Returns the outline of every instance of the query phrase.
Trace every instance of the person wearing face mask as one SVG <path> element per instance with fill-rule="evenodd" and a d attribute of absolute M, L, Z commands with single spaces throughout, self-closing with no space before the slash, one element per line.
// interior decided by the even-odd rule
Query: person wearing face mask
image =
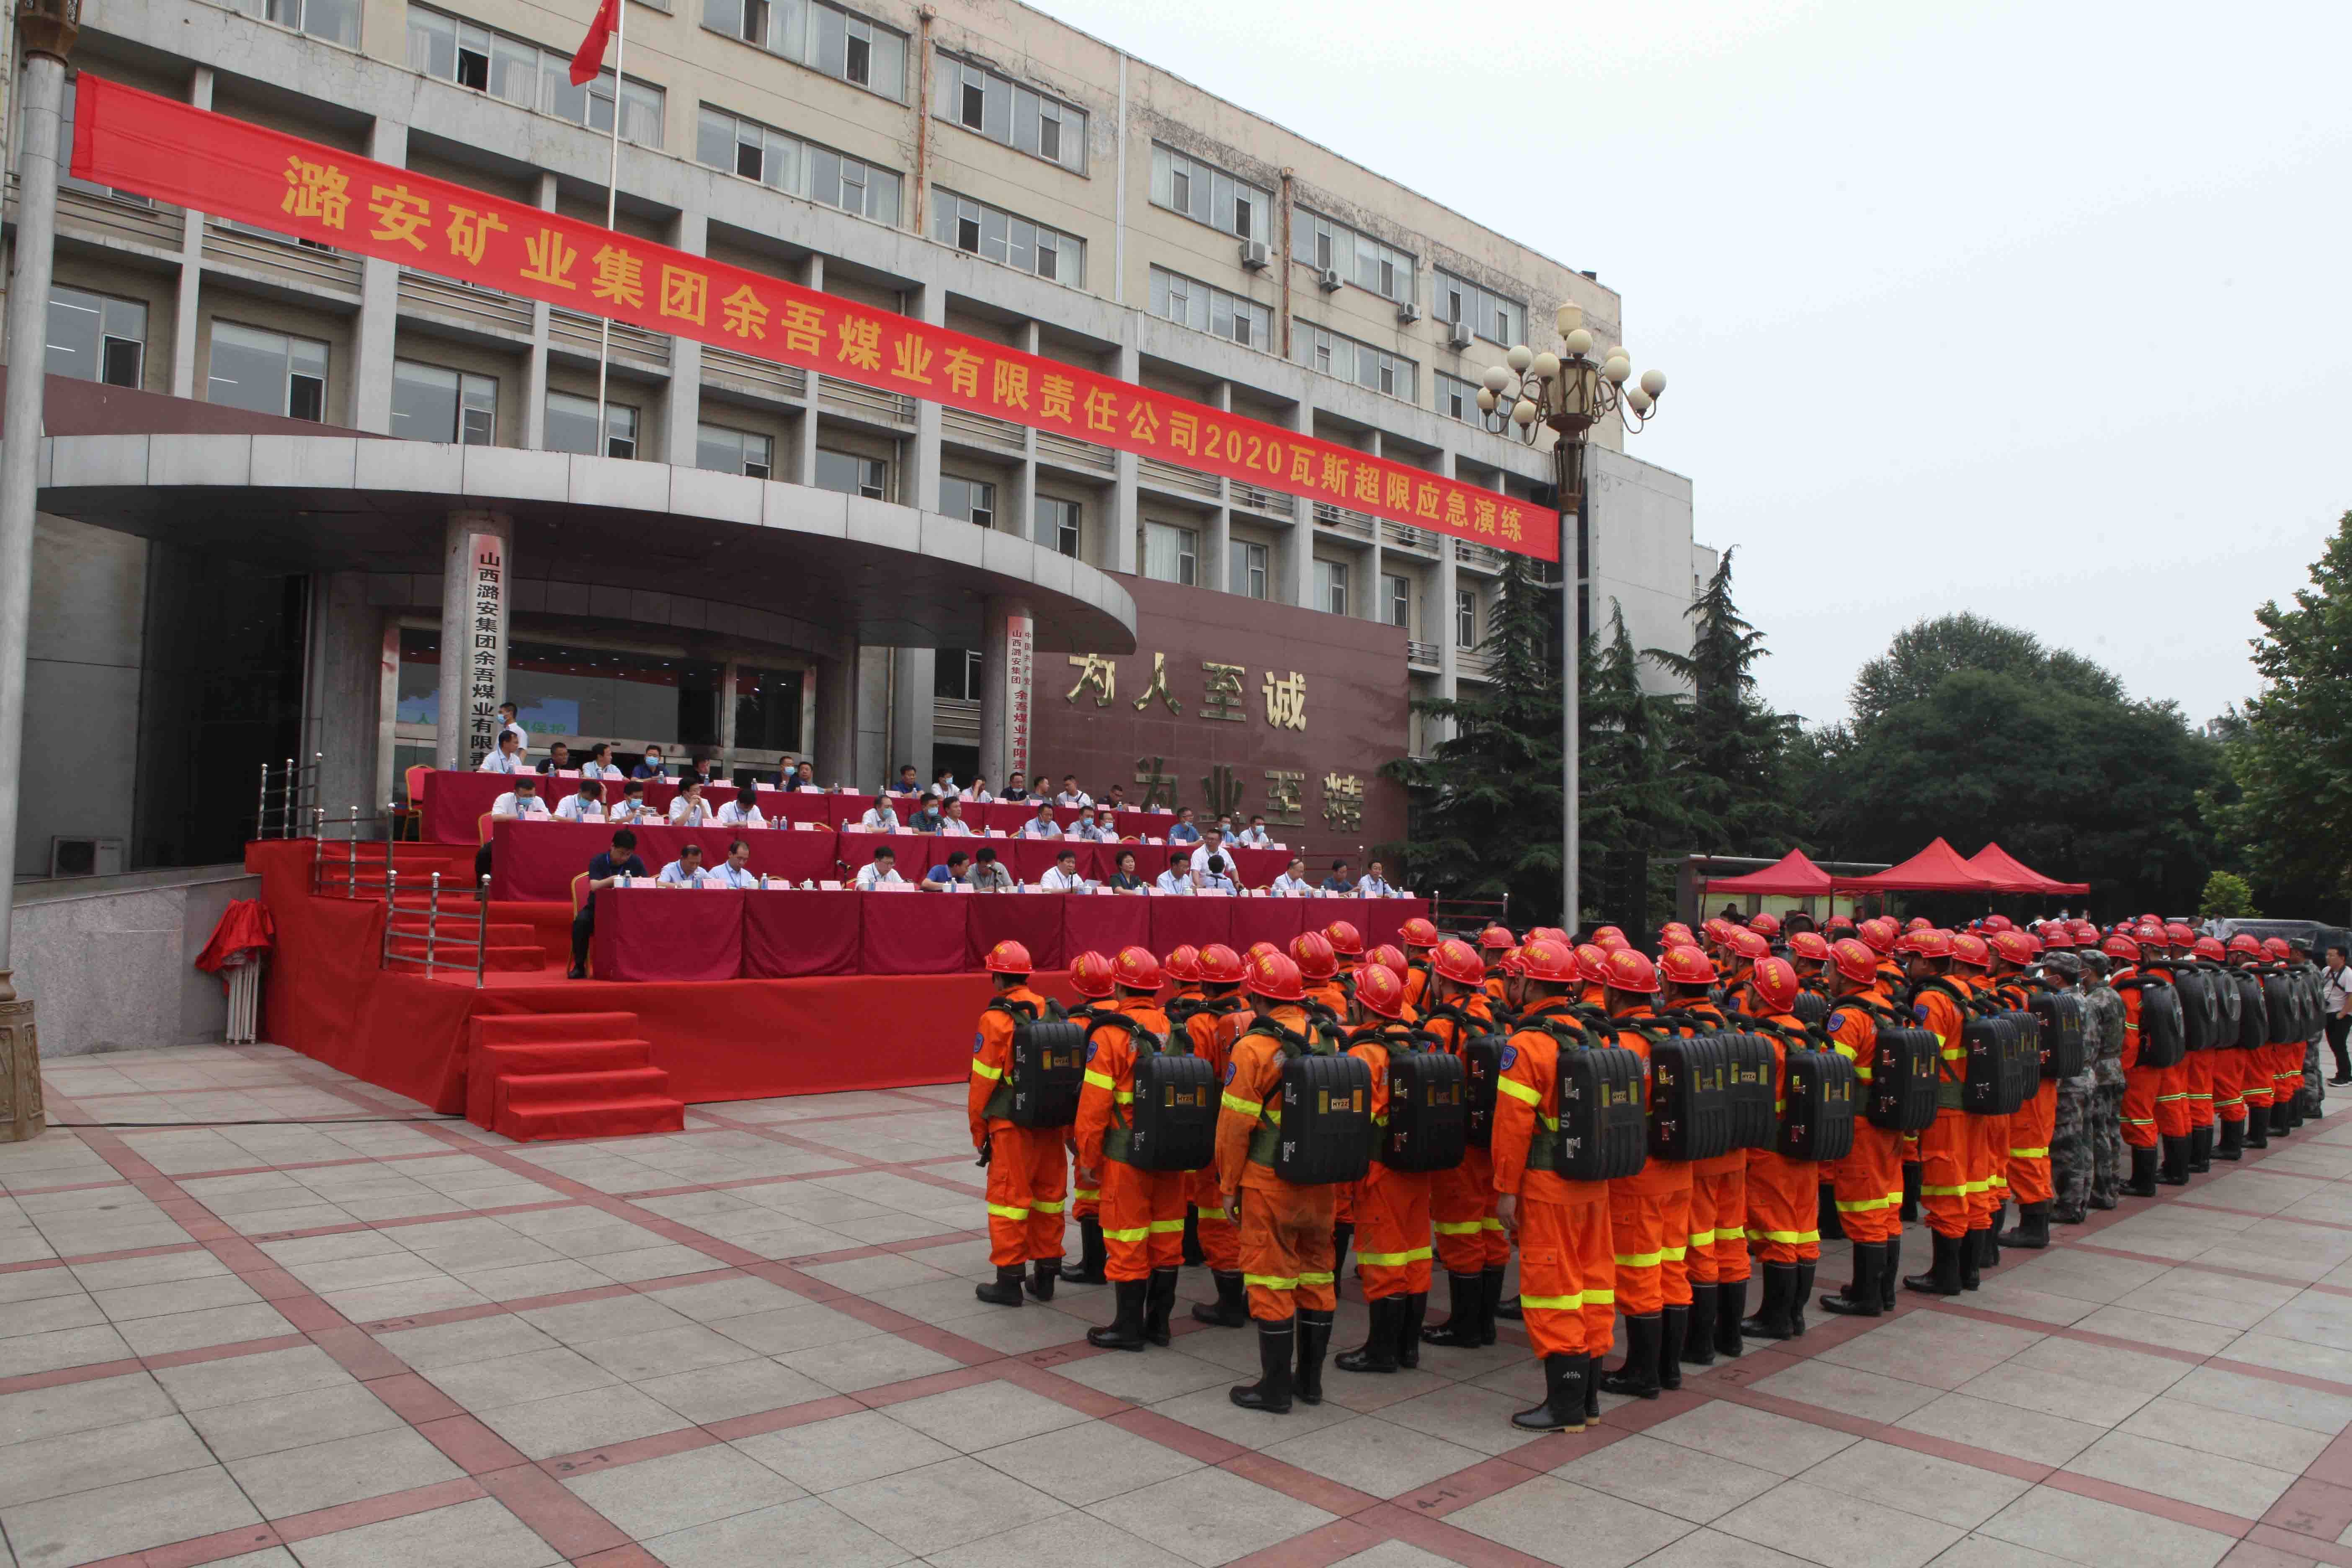
<path fill-rule="evenodd" d="M 658 745 L 647 745 L 642 762 L 632 770 L 631 777 L 640 780 L 652 780 L 666 777 L 661 751 Z"/>

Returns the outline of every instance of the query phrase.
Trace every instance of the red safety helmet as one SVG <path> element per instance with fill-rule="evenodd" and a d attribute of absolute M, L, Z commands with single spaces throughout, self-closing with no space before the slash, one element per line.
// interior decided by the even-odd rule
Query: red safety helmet
<path fill-rule="evenodd" d="M 1113 959 L 1099 952 L 1089 951 L 1077 955 L 1071 967 L 1072 986 L 1081 995 L 1096 999 L 1110 997 L 1115 983 Z"/>
<path fill-rule="evenodd" d="M 1987 915 L 1979 923 L 1982 931 L 1988 933 L 1993 933 L 2014 929 L 2014 923 L 2009 917 L 1997 913 Z"/>
<path fill-rule="evenodd" d="M 1992 963 L 1992 952 L 1984 939 L 1972 933 L 1961 933 L 1951 938 L 1951 954 L 1955 962 L 1975 968 L 1990 970 Z"/>
<path fill-rule="evenodd" d="M 1666 922 L 1660 930 L 1661 945 L 1697 945 L 1696 936 L 1688 925 L 1679 921 Z"/>
<path fill-rule="evenodd" d="M 1769 944 L 1764 936 L 1747 927 L 1733 927 L 1729 931 L 1727 943 L 1733 957 L 1752 963 L 1769 954 Z"/>
<path fill-rule="evenodd" d="M 1404 921 L 1400 930 L 1401 940 L 1407 949 L 1427 949 L 1435 947 L 1441 939 L 1438 930 L 1431 921 L 1424 917 L 1415 916 Z"/>
<path fill-rule="evenodd" d="M 1168 979 L 1181 984 L 1199 984 L 1205 978 L 1202 971 L 1202 954 L 1199 949 L 1188 943 L 1178 945 L 1168 953 L 1164 961 L 1163 969 Z"/>
<path fill-rule="evenodd" d="M 2119 931 L 2105 938 L 2100 945 L 2100 951 L 2111 957 L 2136 963 L 2140 959 L 2140 951 L 2137 942 L 2129 936 Z"/>
<path fill-rule="evenodd" d="M 1591 934 L 1591 940 L 1595 944 L 1608 945 L 1612 939 L 1618 943 L 1630 946 L 1621 928 L 1611 923 L 1596 929 Z M 1555 935 L 1551 928 L 1539 928 L 1532 934 L 1549 936 Z"/>
<path fill-rule="evenodd" d="M 1342 921 L 1331 923 L 1324 932 L 1335 954 L 1340 957 L 1361 957 L 1364 953 L 1364 942 L 1353 923 Z"/>
<path fill-rule="evenodd" d="M 1787 961 L 1778 957 L 1768 956 L 1756 963 L 1750 981 L 1765 1007 L 1772 1013 L 1786 1014 L 1793 1005 L 1800 988 L 1798 979 L 1792 965 Z"/>
<path fill-rule="evenodd" d="M 1841 976 L 1857 983 L 1868 983 L 1877 975 L 1878 955 L 1866 943 L 1855 939 L 1841 939 L 1831 947 L 1832 962 Z"/>
<path fill-rule="evenodd" d="M 1245 985 L 1249 994 L 1276 1002 L 1297 1002 L 1304 999 L 1304 992 L 1299 966 L 1288 957 L 1277 952 L 1269 952 L 1250 960 Z"/>
<path fill-rule="evenodd" d="M 1404 984 L 1395 972 L 1380 963 L 1365 963 L 1353 970 L 1354 999 L 1366 1012 L 1392 1020 L 1401 1020 L 1405 1007 Z"/>
<path fill-rule="evenodd" d="M 1677 946 L 1665 949 L 1657 966 L 1660 975 L 1665 982 L 1678 985 L 1711 985 L 1718 979 L 1715 965 L 1703 950 L 1695 946 Z"/>
<path fill-rule="evenodd" d="M 1370 961 L 1391 970 L 1402 980 L 1408 972 L 1409 966 L 1405 953 L 1394 944 L 1382 944 L 1373 949 L 1367 956 Z"/>
<path fill-rule="evenodd" d="M 1457 984 L 1475 987 L 1482 984 L 1486 975 L 1485 966 L 1477 952 L 1468 943 L 1458 939 L 1447 938 L 1438 943 L 1432 955 L 1433 973 L 1437 976 Z"/>
<path fill-rule="evenodd" d="M 2263 952 L 2260 942 L 2249 933 L 2239 933 L 2230 938 L 2225 945 L 2225 951 L 2231 953 L 2246 954 L 2261 956 Z"/>
<path fill-rule="evenodd" d="M 2166 935 L 2171 945 L 2177 948 L 2192 948 L 2198 935 L 2192 928 L 2182 922 L 2167 922 L 2164 928 Z"/>
<path fill-rule="evenodd" d="M 1310 980 L 1321 980 L 1332 978 L 1338 972 L 1337 955 L 1332 943 L 1321 931 L 1305 931 L 1294 940 L 1290 947 L 1290 955 L 1303 976 Z"/>
<path fill-rule="evenodd" d="M 1575 949 L 1578 963 L 1580 979 L 1587 983 L 1605 985 L 1607 982 L 1607 961 L 1611 951 L 1593 943 L 1580 944 Z"/>
<path fill-rule="evenodd" d="M 1645 955 L 1631 948 L 1611 953 L 1608 957 L 1603 983 L 1609 988 L 1630 993 L 1654 995 L 1663 988 L 1656 969 Z"/>
<path fill-rule="evenodd" d="M 2129 933 L 2144 949 L 2150 946 L 2161 947 L 2168 945 L 2169 940 L 2161 923 L 2153 921 L 2144 921 L 2134 926 Z"/>
<path fill-rule="evenodd" d="M 1783 922 L 1779 917 L 1768 911 L 1764 911 L 1753 916 L 1747 923 L 1747 929 L 1769 939 L 1780 933 Z"/>
<path fill-rule="evenodd" d="M 2073 931 L 2078 944 L 2095 942 L 2099 939 L 2101 933 L 2095 924 L 2086 920 L 2073 921 Z"/>
<path fill-rule="evenodd" d="M 1905 925 L 1904 930 L 1906 934 L 1921 931 L 1935 929 L 1933 921 L 1925 917 L 1915 917 Z"/>
<path fill-rule="evenodd" d="M 1570 943 L 1570 934 L 1560 928 L 1549 926 L 1531 927 L 1528 933 L 1528 940 L 1542 938 L 1564 943 Z"/>
<path fill-rule="evenodd" d="M 1490 924 L 1482 931 L 1479 937 L 1479 945 L 1482 949 L 1492 952 L 1500 952 L 1517 946 L 1517 940 L 1507 928 L 1498 924 Z"/>
<path fill-rule="evenodd" d="M 1715 917 L 1703 921 L 1701 934 L 1706 942 L 1719 946 L 1723 944 L 1732 928 L 1729 921 L 1720 917 Z"/>
<path fill-rule="evenodd" d="M 1200 979 L 1206 984 L 1238 984 L 1245 979 L 1245 966 L 1242 957 L 1224 943 L 1209 943 L 1201 950 L 1199 959 Z"/>
<path fill-rule="evenodd" d="M 1500 954 L 1496 965 L 1504 975 L 1513 977 L 1524 975 L 1525 968 L 1522 950 L 1517 946 Z"/>
<path fill-rule="evenodd" d="M 2262 939 L 2262 950 L 2266 955 L 2284 963 L 2292 957 L 2290 945 L 2284 939 L 2274 936 Z"/>
<path fill-rule="evenodd" d="M 2075 945 L 2075 940 L 2071 926 L 2059 922 L 2053 921 L 2042 923 L 2036 934 L 2044 946 L 2050 948 L 2070 948 Z"/>
<path fill-rule="evenodd" d="M 1139 945 L 1130 945 L 1121 950 L 1113 965 L 1114 978 L 1118 985 L 1131 990 L 1157 992 L 1162 984 L 1161 968 L 1158 960 L 1149 950 Z"/>
<path fill-rule="evenodd" d="M 1789 938 L 1789 945 L 1793 956 L 1810 961 L 1827 963 L 1832 955 L 1830 942 L 1822 934 L 1813 931 L 1800 931 Z"/>
<path fill-rule="evenodd" d="M 2226 952 L 2221 942 L 2217 938 L 2209 935 L 2197 938 L 2194 944 L 2194 952 L 2198 958 L 2210 962 L 2221 962 L 2225 960 Z"/>
<path fill-rule="evenodd" d="M 1243 955 L 1245 963 L 1254 963 L 1260 957 L 1269 953 L 1278 953 L 1283 951 L 1276 944 L 1265 941 L 1259 941 L 1252 944 Z"/>
<path fill-rule="evenodd" d="M 1842 930 L 1850 931 L 1856 929 L 1855 922 L 1852 917 L 1845 915 L 1832 914 L 1826 921 L 1823 927 L 1824 932 L 1834 932 Z"/>
<path fill-rule="evenodd" d="M 2021 967 L 2030 963 L 2034 955 L 2035 948 L 2033 940 L 2029 934 L 2014 929 L 2004 929 L 1994 933 L 1990 943 L 1992 952 L 2004 961 Z"/>
<path fill-rule="evenodd" d="M 1575 984 L 1579 979 L 1577 961 L 1573 950 L 1566 943 L 1545 939 L 1535 939 L 1517 951 L 1523 974 L 1529 979 L 1552 984 Z"/>
<path fill-rule="evenodd" d="M 1902 933 L 1895 921 L 1890 918 L 1881 916 L 1864 921 L 1858 928 L 1858 937 L 1876 952 L 1883 954 L 1894 952 Z"/>
<path fill-rule="evenodd" d="M 992 973 L 1026 976 L 1033 972 L 1034 967 L 1028 949 L 1018 941 L 1001 941 L 990 950 L 984 960 L 984 969 Z"/>
<path fill-rule="evenodd" d="M 1955 954 L 1953 938 L 1948 933 L 1930 927 L 1907 931 L 1894 944 L 1896 952 L 1933 959 L 1949 959 Z"/>
<path fill-rule="evenodd" d="M 1605 952 L 1631 948 L 1632 943 L 1621 934 L 1597 933 L 1593 944 L 1599 947 Z M 1685 942 L 1672 945 L 1696 945 L 1694 943 Z"/>

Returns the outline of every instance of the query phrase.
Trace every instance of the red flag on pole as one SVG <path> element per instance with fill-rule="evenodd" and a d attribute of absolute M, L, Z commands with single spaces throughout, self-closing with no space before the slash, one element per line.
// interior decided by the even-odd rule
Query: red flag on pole
<path fill-rule="evenodd" d="M 570 67 L 570 79 L 573 86 L 583 86 L 597 77 L 603 68 L 607 45 L 619 22 L 619 8 L 624 0 L 601 0 L 597 11 Z"/>

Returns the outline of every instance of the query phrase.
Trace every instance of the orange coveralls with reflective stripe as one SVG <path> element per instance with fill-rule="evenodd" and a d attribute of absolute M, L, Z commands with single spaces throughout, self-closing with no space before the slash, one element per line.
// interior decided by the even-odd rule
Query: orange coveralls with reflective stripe
<path fill-rule="evenodd" d="M 1744 1150 L 1748 1168 L 1744 1195 L 1746 1240 L 1759 1247 L 1764 1262 L 1783 1264 L 1817 1260 L 1820 1251 L 1818 1197 L 1820 1169 L 1818 1162 L 1791 1160 L 1770 1150 Z M 1780 1037 L 1767 1034 L 1774 1058 L 1774 1100 L 1776 1116 L 1785 1114 L 1788 1044 Z M 1769 1015 L 1766 1020 L 1801 1038 L 1807 1026 L 1792 1015 Z"/>
<path fill-rule="evenodd" d="M 968 1115 L 973 1145 L 991 1149 L 985 1192 L 992 1265 L 1004 1268 L 1063 1257 L 1066 1179 L 1064 1129 L 1020 1129 L 1005 1119 L 985 1117 L 985 1107 L 1010 1068 L 1014 1020 L 992 1007 L 982 1013 L 975 1037 L 968 1096 Z M 998 1000 L 1024 1004 L 1043 1014 L 1045 1000 L 1024 984 L 1003 993 Z"/>
<path fill-rule="evenodd" d="M 2273 1102 L 2283 1104 L 2292 1102 L 2304 1087 L 2304 1068 L 2305 1058 L 2305 1041 L 2294 1040 L 2269 1047 L 2273 1062 L 2272 1079 Z M 2273 972 L 2294 976 L 2298 966 L 2291 964 L 2273 964 Z"/>
<path fill-rule="evenodd" d="M 2185 1053 L 2180 1063 L 2160 1070 L 2154 1100 L 2158 1132 L 2162 1138 L 2186 1138 L 2192 1125 L 2189 1100 L 2189 1056 Z M 2169 985 L 2174 978 L 2169 964 L 2144 963 L 2139 973 Z M 2300 1045 L 2291 1047 L 2298 1070 L 2301 1063 Z"/>
<path fill-rule="evenodd" d="M 1376 1142 L 1374 1158 L 1365 1177 L 1356 1186 L 1354 1203 L 1357 1273 L 1367 1300 L 1430 1290 L 1433 1239 L 1430 1217 L 1431 1173 L 1393 1170 L 1378 1160 Z M 1348 1053 L 1365 1060 L 1371 1072 L 1370 1112 L 1376 1137 L 1384 1137 L 1391 1098 L 1388 1072 L 1389 1052 L 1381 1038 L 1382 1026 L 1352 1031 Z"/>
<path fill-rule="evenodd" d="M 1404 981 L 1405 999 L 1409 1012 L 1425 1011 L 1424 1000 L 1429 994 L 1432 977 L 1432 961 L 1425 951 L 1410 957 Z"/>
<path fill-rule="evenodd" d="M 2109 984 L 2116 988 L 2125 1008 L 2124 1042 L 2119 1060 L 2126 1079 L 2120 1117 L 2123 1139 L 2128 1146 L 2152 1148 L 2159 1142 L 2158 1102 L 2163 1070 L 2137 1066 L 2140 1040 L 2141 999 L 2138 989 L 2117 983 L 2137 977 L 2137 971 L 2127 965 L 2109 976 Z"/>
<path fill-rule="evenodd" d="M 2246 1093 L 2251 1082 L 2253 1053 L 2236 1046 L 2237 1036 L 2225 1018 L 2221 1026 L 2228 1037 L 2216 1050 L 2212 1071 L 2213 1103 L 2216 1121 L 2225 1123 L 2242 1123 L 2247 1112 Z M 2205 965 L 2215 985 L 2236 987 L 2235 971 L 2222 963 L 2209 963 Z"/>
<path fill-rule="evenodd" d="M 1294 1317 L 1298 1309 L 1330 1310 L 1336 1307 L 1333 1248 L 1333 1185 L 1294 1185 L 1247 1157 L 1251 1137 L 1260 1122 L 1278 1114 L 1283 1057 L 1278 1041 L 1244 1030 L 1231 1048 L 1218 1121 L 1216 1171 L 1221 1193 L 1240 1197 L 1239 1254 L 1253 1319 L 1276 1322 Z M 1295 1034 L 1309 1028 L 1309 1015 L 1299 1005 L 1284 1004 L 1273 1008 L 1272 1019 Z"/>
<path fill-rule="evenodd" d="M 2053 1199 L 2049 1147 L 2053 1134 L 2058 1080 L 2045 1077 L 2039 1079 L 2034 1094 L 2010 1119 L 2005 1152 L 2005 1172 L 2010 1195 L 2021 1205 L 2047 1203 Z M 2011 1005 L 2029 1011 L 2031 992 L 2016 975 L 2000 976 L 1998 989 Z"/>
<path fill-rule="evenodd" d="M 1112 1280 L 1145 1280 L 1154 1268 L 1181 1268 L 1185 1192 L 1190 1172 L 1146 1172 L 1106 1156 L 1105 1137 L 1115 1121 L 1131 1125 L 1136 1058 L 1131 1032 L 1117 1026 L 1104 1026 L 1092 1035 L 1076 1127 L 1078 1167 L 1097 1176 L 1101 1196 L 1100 1217 L 1106 1253 L 1105 1274 Z M 1150 998 L 1136 997 L 1122 1002 L 1118 1009 L 1142 1029 L 1165 1040 L 1171 1029 L 1169 1019 Z"/>
<path fill-rule="evenodd" d="M 1517 1195 L 1516 1240 L 1519 1249 L 1519 1301 L 1531 1347 L 1538 1359 L 1552 1354 L 1602 1355 L 1611 1348 L 1615 1296 L 1613 1248 L 1608 1183 L 1570 1181 L 1550 1171 L 1527 1169 L 1527 1153 L 1538 1125 L 1557 1131 L 1559 1124 L 1558 1041 L 1541 1029 L 1521 1028 L 1511 1035 L 1500 1077 L 1490 1148 L 1496 1188 Z M 1530 1017 L 1555 1011 L 1566 1016 L 1567 1003 L 1552 999 L 1529 1009 Z"/>
<path fill-rule="evenodd" d="M 1922 1158 L 1921 1203 L 1932 1231 L 1957 1239 L 1974 1227 L 1974 1204 L 1987 1190 L 1986 1145 L 1978 1123 L 1981 1119 L 1956 1107 L 1939 1106 L 1933 1123 L 1918 1136 Z M 1918 990 L 1916 1005 L 1925 1010 L 1922 1024 L 1939 1041 L 1939 1084 L 1951 1085 L 1965 1081 L 1964 1014 L 1951 995 L 1928 985 Z"/>
<path fill-rule="evenodd" d="M 1691 1162 L 1662 1160 L 1653 1156 L 1637 1174 L 1608 1183 L 1618 1306 L 1629 1316 L 1654 1315 L 1665 1305 L 1686 1306 L 1692 1299 L 1686 1266 L 1693 1175 Z M 1643 1096 L 1645 1113 L 1649 1104 L 1650 1040 L 1632 1026 L 1653 1021 L 1653 1010 L 1643 1005 L 1613 1020 L 1623 1026 L 1613 1043 L 1640 1053 L 1645 1064 Z"/>
<path fill-rule="evenodd" d="M 1976 1187 L 1969 1196 L 1970 1227 L 1988 1229 L 2008 1196 L 2007 1159 L 2011 1117 L 1977 1114 L 1968 1119 L 1978 1146 L 1971 1181 Z M 1952 976 L 1964 992 L 1980 1004 L 1995 995 L 1997 989 L 1989 973 L 1973 970 L 1963 975 L 1956 966 Z"/>
<path fill-rule="evenodd" d="M 2239 1090 L 2242 1110 L 2249 1114 L 2259 1114 L 2265 1118 L 2274 1100 L 2273 1047 L 2266 1045 L 2241 1051 L 2240 1081 Z M 2258 965 L 2248 963 L 2238 967 L 2254 973 L 2259 982 L 2260 970 Z M 2267 1037 L 2266 1020 L 2262 1033 Z"/>
<path fill-rule="evenodd" d="M 1904 1135 L 1856 1114 L 1853 1150 L 1831 1166 L 1832 1191 L 1842 1227 L 1850 1240 L 1869 1244 L 1891 1240 L 1899 1234 Z M 1875 987 L 1834 1002 L 1825 1025 L 1832 1050 L 1853 1061 L 1858 1088 L 1866 1104 L 1876 1065 L 1878 1019 L 1862 1003 L 1865 1000 L 1891 1007 L 1886 993 Z"/>
<path fill-rule="evenodd" d="M 1070 1210 L 1073 1219 L 1098 1218 L 1101 1194 L 1098 1186 L 1080 1180 L 1078 1173 L 1085 1163 L 1079 1157 L 1074 1129 L 1066 1138 L 1071 1166 L 1069 1186 Z M 1106 1000 L 1090 1000 L 1071 1010 L 1070 1018 L 1083 1028 L 1089 1026 L 1096 1018 L 1111 1015 L 1120 1011 L 1112 1002 Z"/>
<path fill-rule="evenodd" d="M 1749 1257 L 1746 1237 L 1748 1150 L 1736 1148 L 1721 1155 L 1690 1163 L 1692 1180 L 1686 1275 L 1693 1284 L 1737 1283 L 1750 1278 Z M 1677 1004 L 1678 1009 L 1706 1019 L 1726 1029 L 1732 1026 L 1723 1011 L 1711 1002 Z M 1754 1002 L 1747 986 L 1734 986 L 1727 1000 L 1735 1011 L 1743 1011 Z"/>
<path fill-rule="evenodd" d="M 2211 1127 L 2216 1114 L 2216 1096 L 2220 1066 L 2218 1049 L 2185 1052 L 2181 1068 L 2184 1102 L 2190 1129 Z"/>
<path fill-rule="evenodd" d="M 1437 1262 L 1450 1273 L 1467 1275 L 1508 1264 L 1510 1244 L 1496 1216 L 1491 1149 L 1466 1147 L 1462 1164 L 1453 1169 L 1432 1173 L 1431 1211 Z M 1473 994 L 1454 1005 L 1472 1021 L 1472 1034 L 1490 1032 L 1495 1025 L 1491 1003 L 1484 994 Z M 1425 1020 L 1424 1030 L 1458 1056 L 1465 1035 L 1452 1017 L 1440 1013 Z"/>
<path fill-rule="evenodd" d="M 1240 1270 L 1238 1231 L 1225 1215 L 1214 1162 L 1188 1177 L 1187 1196 L 1198 1212 L 1197 1233 L 1205 1262 L 1213 1272 L 1234 1273 Z M 1193 1054 L 1209 1063 L 1214 1079 L 1222 1083 L 1231 1044 L 1253 1016 L 1245 1002 L 1228 1012 L 1195 1014 L 1185 1022 Z"/>
<path fill-rule="evenodd" d="M 1303 989 L 1312 1016 L 1314 1007 L 1319 1006 L 1328 1014 L 1328 1022 L 1343 1038 L 1349 1030 L 1346 1021 L 1350 1004 L 1339 979 L 1336 977 L 1318 983 L 1307 983 Z M 1335 1225 L 1354 1225 L 1354 1210 L 1360 1183 L 1333 1184 Z"/>

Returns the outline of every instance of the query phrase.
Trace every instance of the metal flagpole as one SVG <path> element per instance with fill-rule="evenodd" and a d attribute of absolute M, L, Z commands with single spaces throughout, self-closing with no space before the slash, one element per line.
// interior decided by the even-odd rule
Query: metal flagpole
<path fill-rule="evenodd" d="M 608 172 L 607 229 L 616 231 L 617 171 L 624 103 L 623 75 L 625 59 L 625 18 L 627 0 L 613 0 L 616 7 L 614 102 Z M 602 318 L 596 420 L 597 455 L 609 455 L 606 405 L 609 357 L 612 321 L 609 313 Z"/>

